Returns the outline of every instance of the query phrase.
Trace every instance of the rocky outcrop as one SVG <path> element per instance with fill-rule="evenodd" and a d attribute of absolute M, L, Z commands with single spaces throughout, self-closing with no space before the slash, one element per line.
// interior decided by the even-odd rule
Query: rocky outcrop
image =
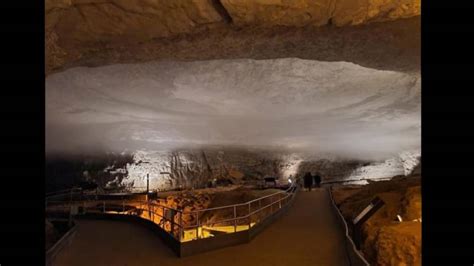
<path fill-rule="evenodd" d="M 284 37 L 285 43 L 278 42 L 283 50 L 275 53 L 285 57 L 284 51 L 291 50 L 295 53 L 306 47 L 294 47 L 286 42 L 302 44 L 291 39 L 300 38 L 303 32 L 294 30 L 306 26 L 311 26 L 309 36 L 313 39 L 303 46 L 321 46 L 319 50 L 325 51 L 324 36 L 329 33 L 318 30 L 317 26 L 328 25 L 344 26 L 365 24 L 377 21 L 388 21 L 420 15 L 420 0 L 373 0 L 369 1 L 349 0 L 319 0 L 315 1 L 305 0 L 294 1 L 203 0 L 152 1 L 148 0 L 49 0 L 45 2 L 46 21 L 45 25 L 46 53 L 46 73 L 71 66 L 89 64 L 91 60 L 101 65 L 112 63 L 114 59 L 122 61 L 131 53 L 134 61 L 156 60 L 162 58 L 176 58 L 184 56 L 205 58 L 210 54 L 220 53 L 218 58 L 223 56 L 244 57 L 249 53 L 252 58 L 266 56 L 267 44 L 263 50 L 240 40 L 247 38 L 252 41 L 263 38 L 267 42 L 273 42 L 275 38 Z M 187 49 L 172 49 L 174 45 L 185 45 Z M 241 55 L 229 52 L 237 48 L 241 51 Z M 193 54 L 197 50 L 204 50 L 204 54 Z M 280 26 L 291 27 L 282 32 Z M 211 41 L 211 45 L 200 43 Z M 262 26 L 271 30 L 260 29 Z M 189 45 L 189 40 L 196 40 Z M 170 41 L 173 46 L 167 47 Z M 321 56 L 316 53 L 310 56 Z M 405 38 L 398 34 L 397 38 Z M 409 45 L 403 49 L 411 49 Z"/>
<path fill-rule="evenodd" d="M 48 155 L 45 161 L 46 193 L 72 188 L 71 187 L 77 185 L 81 181 L 87 181 L 96 183 L 100 188 L 120 188 L 124 177 L 128 176 L 126 169 L 127 163 L 133 163 L 133 157 L 125 153 L 119 154 L 108 153 L 102 154 L 87 155 L 83 154 L 79 155 Z"/>
<path fill-rule="evenodd" d="M 421 265 L 421 224 L 418 222 L 406 222 L 404 223 L 395 224 L 382 227 L 378 233 L 374 245 L 375 250 L 377 250 L 377 255 L 375 261 L 375 265 Z"/>
<path fill-rule="evenodd" d="M 183 188 L 202 188 L 207 186 L 210 181 L 224 181 L 235 184 L 253 180 L 257 180 L 267 176 L 283 177 L 286 169 L 290 168 L 294 163 L 286 160 L 290 157 L 283 154 L 272 154 L 272 152 L 256 152 L 241 150 L 185 150 L 170 152 L 138 151 L 134 153 L 134 160 L 135 162 L 127 165 L 128 178 L 123 179 L 123 183 L 129 186 L 140 187 L 146 186 L 146 175 L 149 175 L 150 183 L 150 187 L 158 189 Z"/>
<path fill-rule="evenodd" d="M 220 0 L 232 18 L 233 23 L 240 25 L 262 25 L 271 26 L 275 25 L 296 26 L 314 25 L 319 26 L 329 24 L 333 24 L 337 26 L 354 25 L 362 24 L 375 21 L 384 21 L 415 16 L 420 14 L 420 1 L 416 0 L 391 1 L 389 0 L 371 0 L 367 1 L 353 0 L 292 0 L 288 1 L 280 0 L 261 0 L 257 1 L 241 0 Z"/>
<path fill-rule="evenodd" d="M 103 156 L 76 156 L 59 159 L 47 158 L 46 163 L 46 183 L 48 192 L 69 188 L 76 182 L 83 180 L 97 183 L 101 188 L 110 189 L 136 188 L 141 189 L 145 188 L 148 174 L 150 188 L 165 190 L 180 188 L 186 189 L 207 187 L 210 182 L 216 182 L 222 184 L 255 184 L 264 177 L 269 176 L 278 177 L 279 181 L 285 183 L 290 175 L 294 177 L 301 176 L 307 172 L 318 173 L 322 176 L 323 183 L 357 182 L 364 178 L 364 183 L 369 179 L 375 180 L 386 177 L 387 173 L 396 173 L 403 176 L 404 168 L 401 163 L 388 165 L 383 163 L 384 168 L 379 171 L 363 171 L 371 167 L 380 168 L 380 162 L 376 162 L 335 158 L 307 156 L 306 155 L 273 150 L 251 150 L 231 148 L 215 149 L 196 149 L 176 150 L 171 152 L 138 150 L 132 154 L 124 153 L 119 154 L 109 153 Z M 407 205 L 413 206 L 417 205 L 416 190 L 413 197 L 408 195 Z M 396 157 L 387 161 L 401 160 Z M 382 181 L 375 184 L 384 184 Z"/>
<path fill-rule="evenodd" d="M 219 22 L 223 19 L 212 5 L 211 1 L 203 0 L 176 0 L 172 1 L 164 0 L 157 1 L 143 0 L 51 0 L 45 2 L 46 21 L 45 25 L 47 69 L 65 63 L 65 60 L 76 60 L 84 56 L 83 51 L 74 51 L 79 48 L 90 51 L 100 50 L 111 44 L 115 45 L 134 44 L 160 37 L 167 37 L 182 33 L 188 33 L 200 25 Z"/>
<path fill-rule="evenodd" d="M 421 186 L 414 186 L 416 187 L 412 187 L 408 188 L 405 194 L 402 202 L 401 213 L 403 219 L 410 221 L 421 219 L 422 215 Z"/>
<path fill-rule="evenodd" d="M 170 153 L 165 152 L 139 151 L 134 154 L 134 163 L 126 164 L 127 177 L 122 179 L 122 186 L 146 187 L 146 174 L 149 174 L 151 188 L 163 189 L 180 188 L 199 188 L 206 187 L 211 180 L 220 180 L 235 184 L 251 184 L 267 176 L 277 177 L 282 182 L 286 182 L 290 175 L 294 177 L 301 176 L 307 172 L 318 173 L 322 176 L 323 183 L 354 182 L 364 179 L 363 183 L 367 183 L 367 180 L 375 180 L 383 178 L 387 178 L 387 174 L 395 173 L 403 176 L 404 170 L 403 164 L 383 164 L 383 168 L 378 171 L 363 172 L 370 167 L 379 168 L 380 162 L 376 162 L 335 158 L 317 158 L 307 157 L 285 152 L 236 149 L 227 149 L 219 150 L 208 149 L 204 150 L 183 150 Z M 398 156 L 387 161 L 400 161 Z"/>
<path fill-rule="evenodd" d="M 145 0 L 70 0 L 68 1 L 46 1 L 47 29 L 54 27 L 56 32 L 60 34 L 64 43 L 71 44 L 78 42 L 87 44 L 130 41 L 139 42 L 158 37 L 165 37 L 180 33 L 192 31 L 196 26 L 220 22 L 222 18 L 209 0 L 176 0 L 172 1 L 164 0 L 155 1 Z"/>
<path fill-rule="evenodd" d="M 418 175 L 403 177 L 395 177 L 388 181 L 372 182 L 365 186 L 357 188 L 353 187 L 348 188 L 343 186 L 332 189 L 335 196 L 336 202 L 347 221 L 349 223 L 367 206 L 374 197 L 378 197 L 384 201 L 384 206 L 372 215 L 362 226 L 362 237 L 361 250 L 370 263 L 374 265 L 421 265 L 421 203 L 421 177 Z M 400 215 L 401 221 L 398 218 Z"/>

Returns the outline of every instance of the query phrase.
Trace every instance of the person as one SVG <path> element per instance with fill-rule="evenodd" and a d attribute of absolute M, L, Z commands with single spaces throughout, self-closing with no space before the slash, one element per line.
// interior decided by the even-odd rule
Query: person
<path fill-rule="evenodd" d="M 311 188 L 313 184 L 313 180 L 312 176 L 310 172 L 308 172 L 304 175 L 303 180 L 304 178 L 304 184 L 305 188 L 309 189 L 307 190 L 310 191 L 311 191 Z"/>
<path fill-rule="evenodd" d="M 319 173 L 315 173 L 317 174 L 314 176 L 314 182 L 317 188 L 318 187 L 319 189 L 321 181 L 321 177 L 320 177 Z"/>

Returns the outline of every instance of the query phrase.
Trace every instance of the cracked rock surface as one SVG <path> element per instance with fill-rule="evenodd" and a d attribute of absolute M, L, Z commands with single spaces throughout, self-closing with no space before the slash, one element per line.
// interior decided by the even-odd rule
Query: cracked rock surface
<path fill-rule="evenodd" d="M 420 15 L 420 0 L 372 0 L 368 1 L 352 0 L 294 0 L 290 1 L 264 0 L 173 0 L 47 0 L 45 4 L 46 74 L 79 65 L 100 65 L 166 59 L 195 60 L 223 58 L 262 58 L 295 57 L 333 61 L 349 61 L 372 67 L 413 70 L 419 68 L 419 18 L 402 20 Z M 394 56 L 401 62 L 394 63 Z"/>

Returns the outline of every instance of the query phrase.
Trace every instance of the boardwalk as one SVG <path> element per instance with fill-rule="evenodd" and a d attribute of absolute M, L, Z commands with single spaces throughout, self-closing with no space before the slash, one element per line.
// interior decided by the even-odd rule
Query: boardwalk
<path fill-rule="evenodd" d="M 164 266 L 249 265 L 266 265 L 273 266 L 294 265 L 307 266 L 328 265 L 334 266 L 343 265 L 348 265 L 344 244 L 344 236 L 337 224 L 337 218 L 331 210 L 331 203 L 328 193 L 322 189 L 307 192 L 301 191 L 297 195 L 293 206 L 278 220 L 254 238 L 250 243 L 221 249 L 189 257 L 179 258 L 169 249 L 153 234 L 146 229 L 131 223 L 107 221 L 80 221 L 77 233 L 72 243 L 58 255 L 55 266 L 109 265 L 117 266 L 148 265 Z"/>

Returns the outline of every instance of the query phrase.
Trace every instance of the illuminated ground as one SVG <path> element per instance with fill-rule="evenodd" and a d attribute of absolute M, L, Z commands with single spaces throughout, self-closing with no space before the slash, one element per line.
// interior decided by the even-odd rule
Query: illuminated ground
<path fill-rule="evenodd" d="M 55 265 L 158 265 L 162 266 L 175 265 L 266 265 L 348 265 L 344 245 L 343 233 L 337 225 L 337 218 L 331 210 L 329 195 L 323 190 L 309 192 L 300 192 L 296 197 L 294 204 L 286 214 L 247 244 L 226 248 L 185 258 L 177 258 L 174 253 L 163 244 L 159 238 L 152 234 L 148 230 L 137 225 L 122 222 L 102 221 L 79 221 L 79 228 L 72 244 L 59 254 Z"/>

